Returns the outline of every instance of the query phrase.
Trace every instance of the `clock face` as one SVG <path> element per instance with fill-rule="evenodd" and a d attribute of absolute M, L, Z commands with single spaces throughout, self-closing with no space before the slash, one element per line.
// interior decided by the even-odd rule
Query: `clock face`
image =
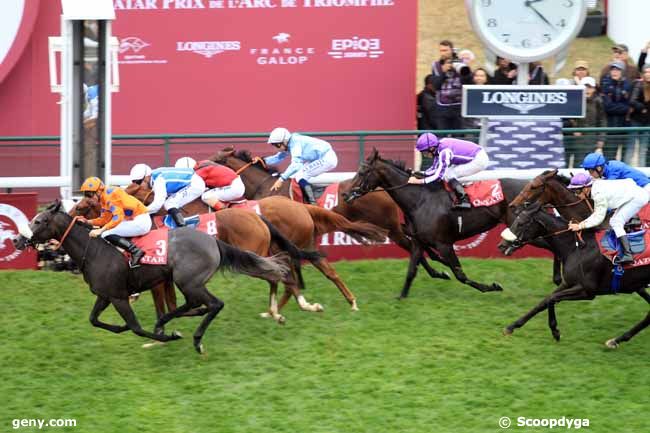
<path fill-rule="evenodd" d="M 467 0 L 472 2 L 470 12 L 475 29 L 485 44 L 495 52 L 501 56 L 520 61 L 540 60 L 558 52 L 576 36 L 583 24 L 586 12 L 586 5 L 584 0 Z"/>

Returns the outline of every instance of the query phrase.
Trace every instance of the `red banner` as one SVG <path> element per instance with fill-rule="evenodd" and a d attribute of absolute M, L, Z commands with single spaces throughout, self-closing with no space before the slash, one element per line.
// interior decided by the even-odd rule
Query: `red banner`
<path fill-rule="evenodd" d="M 25 250 L 17 250 L 13 244 L 13 240 L 18 234 L 18 229 L 19 225 L 28 225 L 30 220 L 36 215 L 37 205 L 37 197 L 36 193 L 21 193 L 17 194 L 0 194 L 0 269 L 37 269 L 37 256 L 36 251 L 30 248 Z"/>
<path fill-rule="evenodd" d="M 391 242 L 380 245 L 363 246 L 343 233 L 336 232 L 322 237 L 320 246 L 327 254 L 328 260 L 352 260 L 386 258 L 403 258 L 409 256 L 404 250 Z M 457 242 L 455 246 L 456 254 L 461 257 L 502 258 L 514 259 L 526 257 L 552 257 L 552 254 L 548 251 L 530 246 L 525 247 L 517 251 L 511 256 L 505 256 L 498 250 L 497 246 L 501 239 L 500 234 L 506 225 L 499 225 L 491 230 L 462 241 Z"/>

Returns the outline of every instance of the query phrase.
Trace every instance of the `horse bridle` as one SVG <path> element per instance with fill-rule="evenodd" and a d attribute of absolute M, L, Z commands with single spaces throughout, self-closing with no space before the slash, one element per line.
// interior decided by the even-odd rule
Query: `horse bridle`
<path fill-rule="evenodd" d="M 525 241 L 521 241 L 517 235 L 516 239 L 511 242 L 512 246 L 517 248 L 521 248 L 526 245 L 530 244 L 536 241 L 550 238 L 571 231 L 569 227 L 549 233 L 545 235 L 538 236 L 529 240 Z M 530 219 L 535 223 L 539 224 L 546 230 L 546 226 L 531 215 L 530 214 Z M 582 237 L 582 231 L 577 231 L 576 234 L 577 239 L 581 244 L 584 243 Z"/>
<path fill-rule="evenodd" d="M 390 187 L 378 187 L 370 191 L 366 185 L 367 179 L 364 178 L 360 185 L 352 189 L 349 193 L 358 197 L 362 196 L 366 194 L 377 192 L 386 192 L 396 190 L 410 185 L 408 182 L 398 185 Z M 359 168 L 366 170 L 370 169 L 368 163 L 361 163 Z M 364 177 L 368 177 L 365 174 Z"/>

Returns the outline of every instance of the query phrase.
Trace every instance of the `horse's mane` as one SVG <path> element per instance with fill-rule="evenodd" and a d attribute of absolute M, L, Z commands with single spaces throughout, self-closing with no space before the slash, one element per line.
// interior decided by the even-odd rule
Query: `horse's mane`
<path fill-rule="evenodd" d="M 556 173 L 554 177 L 566 186 L 570 185 L 570 178 L 559 173 L 559 172 L 557 173 Z M 544 176 L 552 173 L 556 171 L 552 169 L 550 169 L 545 171 L 540 175 Z"/>
<path fill-rule="evenodd" d="M 233 153 L 233 156 L 239 159 L 244 162 L 248 163 L 252 162 L 253 158 L 251 153 L 249 150 L 241 149 L 243 150 L 238 150 Z M 268 165 L 266 170 L 269 174 L 273 174 L 279 172 L 276 166 Z M 265 168 L 260 164 L 256 165 L 263 170 Z"/>
<path fill-rule="evenodd" d="M 405 172 L 410 173 L 410 168 L 409 170 L 406 166 L 406 162 L 402 160 L 396 160 L 386 159 L 382 158 L 382 160 L 399 169 Z"/>

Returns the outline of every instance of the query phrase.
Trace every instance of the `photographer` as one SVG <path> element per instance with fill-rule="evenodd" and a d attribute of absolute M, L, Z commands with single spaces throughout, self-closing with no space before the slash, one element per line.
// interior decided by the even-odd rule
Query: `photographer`
<path fill-rule="evenodd" d="M 509 60 L 501 57 L 497 57 L 496 64 L 497 67 L 494 73 L 493 84 L 500 85 L 508 85 L 513 84 L 516 79 L 517 75 L 517 65 L 513 63 Z"/>
<path fill-rule="evenodd" d="M 440 63 L 441 75 L 433 77 L 434 87 L 436 91 L 436 104 L 438 116 L 438 127 L 441 129 L 462 129 L 461 105 L 462 99 L 462 85 L 472 83 L 472 76 L 470 68 L 456 57 L 454 53 L 451 58 L 441 58 Z"/>

